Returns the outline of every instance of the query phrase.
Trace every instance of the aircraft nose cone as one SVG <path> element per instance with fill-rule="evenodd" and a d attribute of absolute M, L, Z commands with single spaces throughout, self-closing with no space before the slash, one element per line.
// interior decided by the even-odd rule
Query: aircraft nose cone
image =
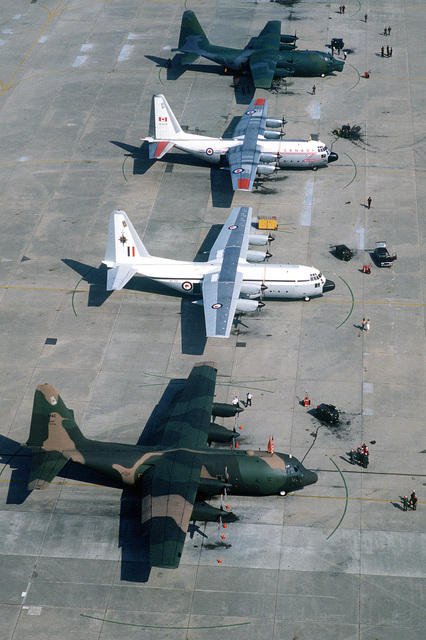
<path fill-rule="evenodd" d="M 328 163 L 333 162 L 338 160 L 338 154 L 334 152 L 330 152 L 329 156 L 328 157 Z"/>
<path fill-rule="evenodd" d="M 339 72 L 343 71 L 344 65 L 345 63 L 342 61 L 336 61 L 334 64 L 334 70 L 339 71 Z"/>
<path fill-rule="evenodd" d="M 327 292 L 331 291 L 335 289 L 335 283 L 332 281 L 328 279 L 326 279 L 326 281 L 323 287 L 323 292 Z"/>
<path fill-rule="evenodd" d="M 305 486 L 313 484 L 317 482 L 318 480 L 318 475 L 314 472 L 309 470 L 305 470 L 303 474 L 303 485 Z"/>

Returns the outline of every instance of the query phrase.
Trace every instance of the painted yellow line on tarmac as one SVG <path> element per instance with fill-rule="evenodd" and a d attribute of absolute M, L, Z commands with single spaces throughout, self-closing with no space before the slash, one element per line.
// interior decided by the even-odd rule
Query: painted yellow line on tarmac
<path fill-rule="evenodd" d="M 79 289 L 76 292 L 74 289 L 62 288 L 31 287 L 0 285 L 0 290 L 12 290 L 35 291 L 58 292 L 66 292 L 85 293 L 89 294 L 91 290 Z M 425 307 L 426 303 L 415 303 L 393 302 L 365 301 L 354 301 L 354 304 L 360 304 L 374 306 L 380 305 L 391 306 Z M 120 294 L 127 295 L 165 295 L 152 292 L 148 292 L 129 290 L 120 290 L 115 292 L 116 295 Z M 320 302 L 330 304 L 352 304 L 352 300 L 332 300 L 323 298 Z M 98 292 L 103 292 L 103 289 L 99 289 Z"/>

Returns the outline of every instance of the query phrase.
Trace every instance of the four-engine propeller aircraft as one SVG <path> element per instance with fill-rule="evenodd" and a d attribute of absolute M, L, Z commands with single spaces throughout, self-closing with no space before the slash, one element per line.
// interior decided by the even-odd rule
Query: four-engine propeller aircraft
<path fill-rule="evenodd" d="M 205 499 L 223 493 L 225 489 L 238 495 L 263 496 L 289 492 L 317 482 L 317 474 L 304 468 L 297 459 L 285 454 L 255 451 L 209 449 L 207 445 L 211 428 L 211 415 L 225 415 L 227 406 L 232 411 L 232 405 L 214 405 L 213 401 L 217 370 L 217 364 L 205 362 L 194 366 L 181 391 L 177 393 L 166 417 L 158 426 L 150 447 L 92 440 L 85 437 L 76 424 L 73 412 L 67 408 L 55 388 L 47 383 L 39 385 L 35 393 L 29 439 L 26 444 L 34 451 L 28 486 L 29 490 L 46 488 L 69 460 L 111 477 L 123 486 L 133 486 L 139 490 L 142 510 L 142 526 L 149 533 L 150 562 L 153 567 L 178 568 L 190 520 L 224 521 L 236 519 L 234 515 L 205 503 Z"/>
<path fill-rule="evenodd" d="M 235 128 L 232 139 L 213 138 L 184 132 L 162 93 L 153 96 L 152 103 L 149 136 L 141 139 L 149 142 L 149 158 L 154 159 L 161 159 L 173 146 L 212 164 L 229 165 L 234 190 L 251 191 L 257 174 L 271 174 L 279 169 L 292 168 L 309 168 L 314 170 L 338 159 L 338 155 L 330 150 L 321 141 L 307 140 L 282 140 L 279 132 L 266 130 L 270 128 L 281 128 L 285 121 L 267 117 L 267 100 L 262 98 L 253 100 Z"/>
<path fill-rule="evenodd" d="M 252 211 L 251 207 L 241 206 L 232 210 L 210 251 L 208 262 L 190 262 L 173 260 L 150 256 L 125 212 L 115 211 L 111 213 L 104 264 L 109 268 L 107 276 L 107 290 L 121 290 L 136 273 L 145 276 L 183 293 L 202 295 L 207 337 L 229 338 L 235 311 L 253 311 L 263 305 L 262 298 L 303 299 L 319 296 L 335 287 L 334 283 L 328 280 L 315 268 L 301 265 L 257 264 L 270 255 L 260 251 L 249 250 L 249 244 L 266 245 L 272 238 L 252 232 Z"/>
<path fill-rule="evenodd" d="M 226 47 L 212 45 L 206 36 L 194 13 L 190 10 L 183 12 L 179 42 L 177 50 L 183 53 L 182 64 L 189 64 L 195 61 L 200 56 L 226 67 L 239 71 L 246 71 L 251 73 L 256 88 L 270 89 L 274 77 L 301 76 L 324 76 L 335 71 L 342 72 L 345 62 L 337 60 L 331 55 L 326 52 L 309 50 L 303 51 L 295 50 L 295 44 L 296 37 L 281 34 L 281 21 L 269 21 L 261 32 L 258 37 L 252 38 L 244 49 L 234 49 Z"/>

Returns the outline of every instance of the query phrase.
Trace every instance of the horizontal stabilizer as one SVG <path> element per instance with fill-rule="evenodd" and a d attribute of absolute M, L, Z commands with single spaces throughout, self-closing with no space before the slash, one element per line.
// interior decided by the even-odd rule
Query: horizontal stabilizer
<path fill-rule="evenodd" d="M 158 142 L 154 142 L 149 144 L 149 159 L 160 159 L 174 146 L 174 142 L 162 140 Z"/>
<path fill-rule="evenodd" d="M 106 288 L 108 291 L 115 290 L 121 290 L 138 271 L 130 265 L 120 265 L 108 270 L 107 275 L 107 284 Z"/>
<path fill-rule="evenodd" d="M 69 460 L 59 452 L 55 451 L 48 451 L 34 454 L 33 456 L 28 484 L 28 489 L 31 490 L 35 489 L 38 490 L 45 489 L 62 469 Z"/>
<path fill-rule="evenodd" d="M 200 57 L 198 53 L 183 53 L 181 57 L 180 61 L 182 65 L 191 64 L 194 62 Z"/>

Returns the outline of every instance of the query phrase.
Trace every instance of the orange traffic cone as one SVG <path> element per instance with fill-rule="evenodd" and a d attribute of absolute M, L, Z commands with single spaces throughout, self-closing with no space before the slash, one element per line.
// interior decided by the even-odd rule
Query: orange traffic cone
<path fill-rule="evenodd" d="M 308 391 L 306 391 L 305 394 L 304 405 L 305 407 L 310 405 L 310 401 L 308 395 Z"/>

